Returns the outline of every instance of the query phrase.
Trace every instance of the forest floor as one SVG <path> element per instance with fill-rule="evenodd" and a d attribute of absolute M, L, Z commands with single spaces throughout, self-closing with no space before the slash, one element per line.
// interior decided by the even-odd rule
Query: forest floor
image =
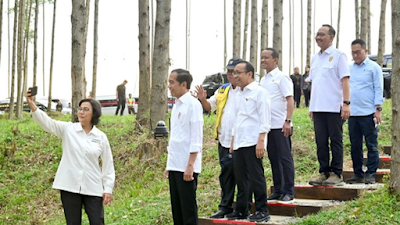
<path fill-rule="evenodd" d="M 0 218 L 1 224 L 65 224 L 59 191 L 52 189 L 52 184 L 61 156 L 61 140 L 56 137 L 45 132 L 33 122 L 29 114 L 25 113 L 22 119 L 16 120 L 8 120 L 5 115 L 0 115 Z M 140 134 L 135 129 L 135 117 L 130 115 L 120 116 L 106 116 L 101 117 L 101 122 L 98 127 L 107 134 L 113 151 L 116 174 L 116 181 L 111 205 L 105 207 L 105 224 L 172 224 L 172 217 L 170 205 L 168 181 L 163 177 L 167 156 L 166 152 L 151 160 L 141 160 L 137 148 L 139 144 L 145 142 L 149 134 Z M 340 207 L 307 217 L 295 223 L 299 224 L 400 224 L 400 205 L 395 196 L 388 194 L 388 184 L 384 187 L 375 192 L 366 194 L 354 201 L 349 202 Z M 218 209 L 220 191 L 218 177 L 220 169 L 218 160 L 217 143 L 212 137 L 216 115 L 204 115 L 203 170 L 199 177 L 197 195 L 199 210 L 199 216 L 208 216 Z M 292 139 L 296 173 L 296 183 L 307 183 L 308 179 L 318 173 L 318 163 L 312 122 L 308 116 L 308 108 L 295 109 L 293 117 L 294 131 Z M 380 127 L 379 140 L 380 146 L 391 144 L 391 101 L 387 100 L 384 105 L 383 116 L 383 122 Z M 347 123 L 343 126 L 344 132 L 344 154 L 345 168 L 351 169 L 350 146 Z M 272 177 L 269 161 L 265 156 L 264 164 L 267 186 L 272 186 Z M 71 116 L 52 113 L 52 117 L 58 120 L 69 121 Z M 83 224 L 88 224 L 88 219 L 84 213 Z"/>

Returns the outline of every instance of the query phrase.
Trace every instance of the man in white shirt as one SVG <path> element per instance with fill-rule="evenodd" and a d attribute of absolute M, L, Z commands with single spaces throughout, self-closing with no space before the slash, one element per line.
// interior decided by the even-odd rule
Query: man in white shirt
<path fill-rule="evenodd" d="M 214 134 L 214 138 L 218 140 L 218 151 L 221 170 L 219 178 L 221 189 L 221 200 L 217 212 L 210 216 L 210 218 L 222 218 L 233 211 L 232 205 L 235 191 L 235 181 L 233 165 L 233 154 L 229 153 L 229 149 L 231 144 L 232 132 L 232 128 L 235 121 L 235 117 L 236 113 L 235 108 L 235 96 L 239 88 L 236 87 L 233 75 L 233 71 L 237 63 L 244 61 L 241 58 L 235 57 L 228 61 L 227 70 L 227 76 L 229 83 L 222 85 L 219 89 L 215 91 L 215 94 L 208 99 L 206 99 L 207 93 L 202 86 L 196 86 L 197 96 L 203 107 L 206 111 L 216 111 L 217 117 Z"/>
<path fill-rule="evenodd" d="M 294 181 L 295 171 L 293 159 L 291 151 L 291 136 L 293 127 L 291 121 L 294 103 L 293 94 L 293 83 L 291 79 L 280 71 L 278 67 L 279 55 L 278 51 L 273 48 L 268 48 L 262 51 L 261 62 L 262 69 L 265 69 L 267 74 L 261 79 L 260 84 L 263 87 L 267 90 L 271 99 L 271 129 L 268 135 L 267 152 L 271 164 L 274 186 L 274 192 L 267 200 L 276 200 L 286 202 L 292 201 L 294 197 Z"/>
<path fill-rule="evenodd" d="M 267 91 L 258 85 L 254 80 L 254 68 L 252 64 L 246 61 L 236 64 L 233 74 L 235 78 L 236 84 L 240 88 L 236 96 L 235 104 L 237 113 L 234 126 L 232 132 L 232 142 L 230 152 L 234 154 L 234 172 L 238 190 L 236 208 L 231 214 L 225 215 L 229 219 L 247 219 L 249 207 L 248 205 L 250 192 L 250 186 L 254 193 L 255 199 L 256 212 L 248 218 L 253 222 L 261 222 L 268 221 L 270 218 L 267 207 L 266 181 L 264 175 L 264 169 L 262 164 L 265 148 L 265 138 L 271 127 L 271 121 L 270 102 Z"/>
<path fill-rule="evenodd" d="M 202 148 L 203 132 L 203 123 L 202 108 L 200 102 L 191 95 L 189 91 L 191 83 L 193 79 L 189 71 L 181 69 L 177 69 L 172 71 L 169 77 L 169 83 L 168 87 L 172 96 L 177 98 L 173 107 L 171 114 L 171 133 L 168 148 L 168 156 L 165 175 L 169 180 L 171 202 L 174 224 L 184 224 L 191 225 L 198 224 L 198 214 L 196 198 L 197 180 L 198 175 L 201 171 Z"/>
<path fill-rule="evenodd" d="M 350 114 L 350 95 L 349 80 L 350 74 L 346 55 L 332 46 L 332 42 L 335 36 L 335 31 L 330 25 L 324 24 L 318 31 L 315 38 L 318 45 L 321 49 L 311 60 L 310 79 L 312 81 L 311 100 L 309 109 L 310 113 L 310 118 L 314 121 L 315 139 L 316 139 L 318 160 L 320 165 L 319 171 L 319 175 L 310 179 L 309 184 L 316 186 L 322 185 L 327 186 L 338 185 L 343 183 L 342 171 L 343 169 L 343 122 L 349 118 Z M 332 153 L 332 159 L 330 163 L 330 150 Z"/>

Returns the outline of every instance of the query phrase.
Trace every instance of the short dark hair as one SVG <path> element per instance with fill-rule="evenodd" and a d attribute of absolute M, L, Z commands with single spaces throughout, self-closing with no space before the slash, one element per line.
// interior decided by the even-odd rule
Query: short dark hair
<path fill-rule="evenodd" d="M 351 44 L 352 46 L 358 44 L 360 44 L 363 49 L 366 49 L 366 44 L 364 40 L 360 39 L 355 39 Z"/>
<path fill-rule="evenodd" d="M 80 107 L 83 102 L 89 102 L 91 104 L 93 112 L 93 115 L 91 121 L 92 125 L 96 125 L 100 122 L 100 118 L 102 114 L 101 110 L 101 106 L 99 102 L 97 100 L 91 99 L 82 99 L 79 103 L 79 105 Z"/>
<path fill-rule="evenodd" d="M 328 33 L 329 35 L 333 35 L 334 38 L 336 34 L 336 33 L 335 29 L 330 25 L 328 24 L 324 24 L 321 26 L 326 27 L 328 27 L 329 28 Z"/>
<path fill-rule="evenodd" d="M 193 78 L 189 71 L 188 70 L 180 69 L 174 69 L 176 70 L 172 70 L 171 73 L 174 72 L 178 73 L 177 74 L 177 80 L 179 83 L 180 85 L 182 82 L 186 82 L 187 84 L 187 89 L 190 89 L 191 84 L 193 80 Z"/>
<path fill-rule="evenodd" d="M 252 72 L 252 77 L 254 80 L 254 67 L 250 62 L 246 61 L 241 61 L 243 62 L 239 62 L 237 65 L 241 64 L 245 64 L 246 65 L 245 70 L 246 68 L 246 72 Z"/>
<path fill-rule="evenodd" d="M 272 57 L 275 58 L 279 58 L 279 53 L 276 49 L 272 48 L 266 48 L 265 50 L 273 51 L 272 52 Z"/>

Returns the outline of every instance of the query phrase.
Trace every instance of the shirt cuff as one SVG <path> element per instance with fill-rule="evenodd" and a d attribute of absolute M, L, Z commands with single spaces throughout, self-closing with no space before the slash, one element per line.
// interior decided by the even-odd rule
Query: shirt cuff
<path fill-rule="evenodd" d="M 202 145 L 200 144 L 192 144 L 191 146 L 190 144 L 190 148 L 189 152 L 191 153 L 200 152 L 202 148 Z"/>
<path fill-rule="evenodd" d="M 263 125 L 259 127 L 261 128 L 260 129 L 259 133 L 268 133 L 270 130 L 271 126 L 269 125 Z"/>

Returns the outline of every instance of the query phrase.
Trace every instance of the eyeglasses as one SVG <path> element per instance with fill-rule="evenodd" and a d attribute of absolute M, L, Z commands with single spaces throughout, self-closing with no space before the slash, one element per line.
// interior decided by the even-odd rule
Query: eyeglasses
<path fill-rule="evenodd" d="M 247 73 L 247 71 L 233 71 L 232 74 L 234 77 L 238 76 L 243 73 Z"/>
<path fill-rule="evenodd" d="M 356 51 L 352 51 L 351 53 L 352 55 L 356 55 L 360 56 L 362 52 L 363 51 L 365 50 L 358 50 Z"/>
<path fill-rule="evenodd" d="M 82 111 L 86 112 L 90 111 L 90 108 L 86 107 L 78 107 L 77 109 L 78 111 Z"/>
<path fill-rule="evenodd" d="M 319 37 L 317 36 L 322 37 L 324 37 L 322 36 L 328 35 L 328 34 L 320 32 L 318 32 L 317 34 L 316 32 L 316 37 Z"/>

